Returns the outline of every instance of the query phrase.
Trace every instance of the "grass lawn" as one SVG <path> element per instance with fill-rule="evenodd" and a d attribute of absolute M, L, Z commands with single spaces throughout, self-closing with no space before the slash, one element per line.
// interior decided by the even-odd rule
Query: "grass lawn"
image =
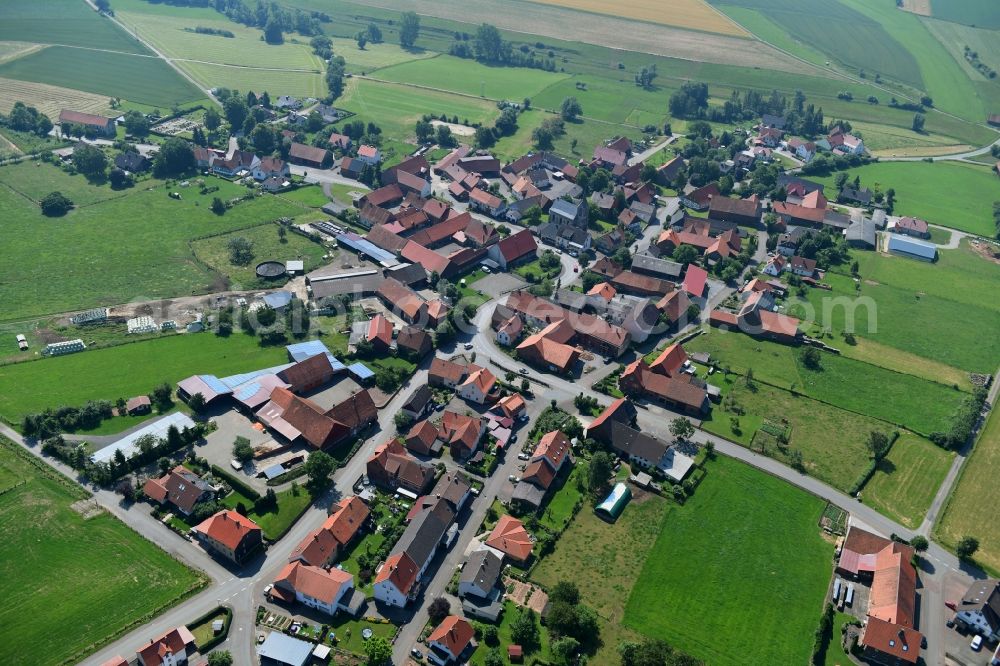
<path fill-rule="evenodd" d="M 851 487 L 870 460 L 865 443 L 870 432 L 876 430 L 889 434 L 893 426 L 876 419 L 842 410 L 830 405 L 757 382 L 754 390 L 748 389 L 742 376 L 731 375 L 728 381 L 715 374 L 708 380 L 721 388 L 746 413 L 738 415 L 721 405 L 715 407 L 702 426 L 706 430 L 759 451 L 763 445 L 766 455 L 790 464 L 789 450 L 802 451 L 805 467 L 810 475 L 844 491 Z M 791 429 L 787 451 L 779 447 L 776 439 L 759 430 L 765 421 L 781 426 L 786 420 Z M 731 419 L 735 415 L 738 419 L 738 432 L 734 431 Z"/>
<path fill-rule="evenodd" d="M 308 185 L 277 195 L 280 198 L 302 204 L 312 208 L 319 208 L 328 203 L 328 199 L 319 185 Z"/>
<path fill-rule="evenodd" d="M 843 628 L 848 624 L 857 619 L 847 613 L 835 612 L 832 633 L 832 638 L 825 655 L 824 666 L 850 666 L 854 663 L 842 646 L 841 640 L 843 632 Z"/>
<path fill-rule="evenodd" d="M 994 233 L 991 210 L 992 201 L 1000 199 L 1000 180 L 986 167 L 954 162 L 885 162 L 863 166 L 848 171 L 850 179 L 859 176 L 864 186 L 873 187 L 877 185 L 884 191 L 891 187 L 897 192 L 894 214 L 914 216 L 933 223 L 989 237 Z M 834 175 L 815 179 L 833 188 Z"/>
<path fill-rule="evenodd" d="M 349 618 L 346 613 L 339 613 L 329 625 L 337 640 L 334 644 L 328 637 L 327 641 L 342 649 L 361 655 L 365 654 L 362 632 L 365 629 L 371 629 L 374 635 L 390 640 L 395 633 L 397 626 L 386 623 L 375 623 L 362 620 L 357 620 Z"/>
<path fill-rule="evenodd" d="M 242 333 L 235 333 L 227 338 L 203 333 L 178 335 L 155 340 L 0 367 L 0 416 L 17 424 L 24 414 L 62 405 L 81 405 L 92 399 L 115 400 L 120 397 L 146 394 L 156 385 L 164 381 L 173 383 L 195 373 L 212 373 L 223 376 L 288 362 L 284 347 L 260 347 L 256 338 Z"/>
<path fill-rule="evenodd" d="M 504 608 L 498 628 L 498 646 L 489 646 L 483 641 L 478 641 L 479 645 L 468 662 L 471 666 L 483 666 L 488 653 L 495 647 L 499 650 L 505 663 L 507 663 L 507 646 L 514 644 L 511 632 L 511 624 L 521 611 L 513 602 L 508 601 L 504 603 Z M 531 659 L 539 659 L 546 663 L 551 663 L 552 657 L 550 650 L 550 640 L 548 630 L 543 626 L 539 625 L 540 647 L 531 653 L 525 653 L 525 663 L 531 663 Z"/>
<path fill-rule="evenodd" d="M 906 427 L 924 434 L 939 430 L 946 430 L 951 416 L 966 394 L 943 385 L 828 353 L 822 354 L 820 371 L 805 368 L 799 359 L 800 349 L 752 338 L 741 333 L 730 333 L 713 330 L 707 334 L 697 337 L 685 345 L 688 350 L 709 352 L 715 360 L 741 375 L 751 367 L 755 378 L 782 388 L 792 388 L 808 396 L 847 410 Z M 919 400 L 920 410 L 913 409 L 914 400 Z"/>
<path fill-rule="evenodd" d="M 979 540 L 980 546 L 974 557 L 979 564 L 989 568 L 994 576 L 1000 572 L 1000 525 L 995 519 L 996 508 L 1000 503 L 1000 486 L 996 481 L 996 470 L 1000 468 L 1000 415 L 994 410 L 976 444 L 972 454 L 964 464 L 961 475 L 944 510 L 943 514 L 935 524 L 934 535 L 939 542 L 953 549 L 964 536 L 973 536 Z"/>
<path fill-rule="evenodd" d="M 708 475 L 684 506 L 672 507 L 628 600 L 624 624 L 650 637 L 659 637 L 710 664 L 790 664 L 807 662 L 829 579 L 832 545 L 824 540 L 817 525 L 825 503 L 787 483 L 722 456 L 707 466 Z M 705 590 L 726 591 L 718 594 L 705 594 Z M 748 640 L 755 635 L 767 640 Z"/>
<path fill-rule="evenodd" d="M 281 282 L 276 280 L 262 280 L 256 277 L 255 268 L 260 261 L 275 260 L 283 263 L 292 259 L 300 259 L 304 261 L 304 271 L 310 272 L 322 264 L 325 249 L 322 245 L 294 232 L 286 230 L 286 237 L 282 240 L 279 235 L 279 224 L 266 224 L 194 242 L 191 246 L 197 258 L 223 275 L 228 279 L 233 289 L 273 288 Z M 244 237 L 253 243 L 254 259 L 248 266 L 239 266 L 231 263 L 228 243 L 236 237 Z"/>
<path fill-rule="evenodd" d="M 909 433 L 903 433 L 893 445 L 888 456 L 880 462 L 875 474 L 862 490 L 864 501 L 886 515 L 911 528 L 919 527 L 953 461 L 955 454 L 938 447 L 928 440 Z"/>
<path fill-rule="evenodd" d="M 256 512 L 253 508 L 253 501 L 235 490 L 223 499 L 222 503 L 229 508 L 235 508 L 241 501 L 248 510 L 246 516 L 261 527 L 264 538 L 272 541 L 280 538 L 300 516 L 312 502 L 312 498 L 305 488 L 292 488 L 276 493 L 277 507 L 262 513 Z M 301 483 L 306 482 L 302 478 Z"/>
<path fill-rule="evenodd" d="M 0 166 L 0 219 L 4 220 L 6 239 L 0 247 L 0 299 L 5 305 L 1 319 L 14 319 L 132 301 L 202 293 L 218 287 L 221 277 L 199 262 L 189 246 L 190 239 L 249 227 L 302 212 L 302 206 L 268 195 L 240 203 L 219 217 L 208 208 L 215 195 L 227 199 L 245 195 L 247 189 L 216 178 L 206 178 L 206 184 L 220 187 L 218 192 L 201 195 L 196 187 L 178 188 L 182 198 L 175 201 L 157 181 L 142 182 L 123 196 L 107 198 L 111 191 L 104 187 L 90 188 L 81 176 L 67 182 L 56 166 Z M 33 198 L 42 193 L 42 179 L 50 177 L 83 195 L 105 200 L 73 210 L 63 218 L 44 217 Z M 33 276 L 50 276 L 45 279 L 30 279 L 23 269 L 25 262 L 31 262 Z M 24 173 L 36 168 L 38 173 Z"/>
<path fill-rule="evenodd" d="M 159 58 L 95 50 L 84 50 L 62 46 L 53 46 L 0 65 L 0 76 L 75 89 L 97 94 L 123 98 L 146 105 L 169 109 L 176 103 L 182 104 L 203 99 L 205 95 Z"/>
<path fill-rule="evenodd" d="M 4 526 L 4 538 L 0 544 L 0 571 L 10 587 L 0 606 L 0 662 L 8 664 L 58 664 L 76 662 L 128 628 L 144 622 L 204 584 L 204 579 L 106 513 L 86 520 L 69 506 L 88 495 L 74 483 L 58 475 L 8 440 L 0 438 L 0 483 L 4 491 L 0 498 L 0 521 Z M 53 628 L 58 628 L 58 640 L 53 639 Z"/>
<path fill-rule="evenodd" d="M 964 390 L 971 390 L 972 385 L 968 373 L 952 366 L 861 337 L 855 337 L 856 344 L 852 345 L 837 341 L 833 343 L 840 349 L 844 356 L 929 380 L 950 385 L 957 385 Z"/>
<path fill-rule="evenodd" d="M 337 199 L 343 203 L 350 205 L 354 202 L 349 192 L 358 192 L 363 194 L 369 191 L 367 187 L 360 183 L 353 185 L 347 185 L 336 183 L 330 185 L 331 194 Z"/>
<path fill-rule="evenodd" d="M 573 515 L 573 510 L 576 505 L 584 496 L 577 484 L 582 472 L 579 468 L 575 467 L 568 474 L 564 472 L 556 482 L 540 520 L 542 525 L 554 531 L 560 531 Z"/>
<path fill-rule="evenodd" d="M 225 611 L 220 609 L 215 615 L 211 616 L 199 624 L 190 629 L 195 638 L 195 645 L 199 646 L 203 645 L 212 639 L 215 635 L 212 628 L 212 623 L 217 620 L 225 621 L 226 615 Z"/>
<path fill-rule="evenodd" d="M 554 551 L 541 560 L 533 570 L 531 578 L 549 589 L 561 580 L 570 580 L 578 585 L 583 603 L 593 608 L 599 615 L 602 645 L 590 663 L 618 663 L 617 646 L 621 640 L 638 640 L 638 635 L 623 626 L 623 618 L 627 599 L 636 582 L 659 533 L 669 505 L 667 499 L 635 490 L 636 495 L 615 524 L 608 524 L 597 517 L 589 505 L 581 509 L 556 544 Z M 580 576 L 581 571 L 588 571 L 595 575 Z"/>

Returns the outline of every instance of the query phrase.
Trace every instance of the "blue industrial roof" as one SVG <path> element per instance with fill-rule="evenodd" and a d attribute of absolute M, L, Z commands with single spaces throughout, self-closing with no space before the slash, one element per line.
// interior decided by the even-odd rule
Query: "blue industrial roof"
<path fill-rule="evenodd" d="M 326 354 L 335 373 L 346 370 L 346 366 L 333 355 L 322 341 L 318 340 L 309 340 L 309 341 L 287 345 L 286 349 L 289 355 L 294 361 L 299 362 L 319 354 Z"/>
<path fill-rule="evenodd" d="M 935 258 L 937 250 L 933 244 L 923 241 L 896 234 L 890 234 L 888 246 L 888 250 L 902 252 L 926 259 L 931 260 Z"/>
<path fill-rule="evenodd" d="M 361 380 L 366 380 L 374 377 L 375 373 L 362 363 L 357 362 L 348 366 L 349 373 Z"/>
<path fill-rule="evenodd" d="M 198 377 L 213 391 L 217 394 L 226 394 L 231 392 L 231 388 L 224 383 L 224 382 L 214 375 L 199 375 Z"/>
<path fill-rule="evenodd" d="M 337 242 L 351 248 L 360 253 L 367 255 L 373 259 L 386 266 L 392 266 L 399 263 L 394 254 L 384 250 L 356 234 L 352 232 L 337 235 Z"/>

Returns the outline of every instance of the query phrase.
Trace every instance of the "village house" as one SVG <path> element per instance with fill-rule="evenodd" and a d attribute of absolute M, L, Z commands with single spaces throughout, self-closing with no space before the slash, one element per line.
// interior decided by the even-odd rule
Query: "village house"
<path fill-rule="evenodd" d="M 377 601 L 387 606 L 403 608 L 415 597 L 419 589 L 418 581 L 419 575 L 419 570 L 416 564 L 404 551 L 389 555 L 376 574 L 373 585 L 374 596 Z"/>
<path fill-rule="evenodd" d="M 479 188 L 473 188 L 469 194 L 469 204 L 471 208 L 487 214 L 495 218 L 503 214 L 507 204 L 499 197 Z"/>
<path fill-rule="evenodd" d="M 370 516 L 370 512 L 367 506 L 358 496 L 344 497 L 333 505 L 331 513 L 321 526 L 305 537 L 296 547 L 289 556 L 288 562 L 299 562 L 315 567 L 327 568 L 333 565 L 347 546 L 352 542 L 363 529 Z"/>
<path fill-rule="evenodd" d="M 366 464 L 367 475 L 373 483 L 389 490 L 400 488 L 412 493 L 419 495 L 426 491 L 434 477 L 434 470 L 432 466 L 421 462 L 409 455 L 397 439 L 392 439 L 376 448 Z"/>
<path fill-rule="evenodd" d="M 151 641 L 136 653 L 136 659 L 139 666 L 184 666 L 189 663 L 189 658 L 197 649 L 194 636 L 186 626 L 180 626 L 167 632 L 155 640 Z"/>
<path fill-rule="evenodd" d="M 591 247 L 591 238 L 585 229 L 565 222 L 550 222 L 536 229 L 543 243 L 552 246 L 565 250 L 570 250 L 578 252 L 583 252 Z"/>
<path fill-rule="evenodd" d="M 497 383 L 497 379 L 495 375 L 487 369 L 482 368 L 470 373 L 464 381 L 457 386 L 457 394 L 465 400 L 481 405 L 496 398 L 495 390 Z"/>
<path fill-rule="evenodd" d="M 559 199 L 553 203 L 549 210 L 549 217 L 550 223 L 564 224 L 586 229 L 588 224 L 588 205 L 584 202 L 580 202 L 568 201 L 564 199 Z"/>
<path fill-rule="evenodd" d="M 434 357 L 428 371 L 428 381 L 431 386 L 455 389 L 465 378 L 469 372 L 469 367 L 438 357 Z"/>
<path fill-rule="evenodd" d="M 364 170 L 366 163 L 358 158 L 349 156 L 344 156 L 340 163 L 340 171 L 341 175 L 347 178 L 358 180 L 361 176 Z"/>
<path fill-rule="evenodd" d="M 261 529 L 252 521 L 233 510 L 221 511 L 206 519 L 191 530 L 205 548 L 239 565 L 256 552 L 263 542 Z"/>
<path fill-rule="evenodd" d="M 488 248 L 488 257 L 496 262 L 504 271 L 519 263 L 529 261 L 536 256 L 537 245 L 530 229 L 523 229 L 510 235 Z"/>
<path fill-rule="evenodd" d="M 421 359 L 433 350 L 433 341 L 430 334 L 427 331 L 415 326 L 406 326 L 399 331 L 396 340 L 397 348 L 403 355 L 415 360 Z"/>
<path fill-rule="evenodd" d="M 345 135 L 334 132 L 332 132 L 328 140 L 328 144 L 333 148 L 343 151 L 348 151 L 352 147 L 353 143 L 351 138 Z"/>
<path fill-rule="evenodd" d="M 684 194 L 680 197 L 681 203 L 687 208 L 698 211 L 708 210 L 713 197 L 720 197 L 721 193 L 716 183 L 713 182 Z"/>
<path fill-rule="evenodd" d="M 320 169 L 328 168 L 332 162 L 332 157 L 329 150 L 304 144 L 294 142 L 291 143 L 288 155 L 289 161 L 295 164 Z"/>
<path fill-rule="evenodd" d="M 624 393 L 657 401 L 671 408 L 687 414 L 700 415 L 708 411 L 709 405 L 707 389 L 704 382 L 686 373 L 678 372 L 663 372 L 657 364 L 648 365 L 640 358 L 626 367 L 619 379 L 619 385 Z"/>
<path fill-rule="evenodd" d="M 460 661 L 463 655 L 471 645 L 475 632 L 472 626 L 464 619 L 455 615 L 448 615 L 430 635 L 427 640 L 429 648 L 427 658 L 438 666 L 446 666 L 451 663 Z"/>
<path fill-rule="evenodd" d="M 930 234 L 929 227 L 926 221 L 918 218 L 908 217 L 900 217 L 894 224 L 890 221 L 889 230 L 895 233 L 907 235 L 915 238 L 926 239 L 930 238 Z"/>
<path fill-rule="evenodd" d="M 758 196 L 754 195 L 746 199 L 737 199 L 720 196 L 712 197 L 709 208 L 709 217 L 715 219 L 756 227 L 760 221 L 762 209 Z"/>
<path fill-rule="evenodd" d="M 459 575 L 458 596 L 462 601 L 464 613 L 468 616 L 476 617 L 489 621 L 497 621 L 503 609 L 502 603 L 503 591 L 499 586 L 503 565 L 502 557 L 487 547 L 471 552 Z"/>
<path fill-rule="evenodd" d="M 364 596 L 354 588 L 354 580 L 351 574 L 338 568 L 325 569 L 294 561 L 285 565 L 274 582 L 270 594 L 271 599 L 289 603 L 299 603 L 332 616 L 343 610 L 353 615 L 359 610 L 364 601 Z"/>
<path fill-rule="evenodd" d="M 535 511 L 541 508 L 547 493 L 555 480 L 566 464 L 571 464 L 570 455 L 571 444 L 568 437 L 560 431 L 552 431 L 542 436 L 521 476 L 520 480 L 515 486 L 511 501 L 521 507 Z"/>
<path fill-rule="evenodd" d="M 508 514 L 501 517 L 492 531 L 485 541 L 485 545 L 504 555 L 512 561 L 523 566 L 531 557 L 534 544 L 534 540 L 528 532 L 521 521 Z"/>
<path fill-rule="evenodd" d="M 265 157 L 258 160 L 257 164 L 252 169 L 251 173 L 255 180 L 262 181 L 272 178 L 284 179 L 290 177 L 290 170 L 288 165 L 283 159 L 272 157 Z"/>
<path fill-rule="evenodd" d="M 382 155 L 380 151 L 377 147 L 369 145 L 363 145 L 358 148 L 357 159 L 366 165 L 377 166 L 382 162 Z"/>
<path fill-rule="evenodd" d="M 68 109 L 62 109 L 59 116 L 59 122 L 61 130 L 64 135 L 68 133 L 69 126 L 74 125 L 79 125 L 92 130 L 96 132 L 98 136 L 106 138 L 114 138 L 116 135 L 116 124 L 114 119 L 98 115 L 70 110 Z"/>
<path fill-rule="evenodd" d="M 214 491 L 211 485 L 202 479 L 195 473 L 189 470 L 182 465 L 178 465 L 161 478 L 148 479 L 143 487 L 144 494 L 151 500 L 161 505 L 167 505 L 179 511 L 185 515 L 189 515 L 197 503 L 210 500 L 214 497 Z"/>
<path fill-rule="evenodd" d="M 449 447 L 452 457 L 457 460 L 466 460 L 476 453 L 486 431 L 481 418 L 477 416 L 470 416 L 447 410 L 445 410 L 438 432 L 438 439 L 445 445 Z"/>
<path fill-rule="evenodd" d="M 403 440 L 404 447 L 409 451 L 415 454 L 426 456 L 434 455 L 439 452 L 441 447 L 437 445 L 439 436 L 439 432 L 435 425 L 428 420 L 423 420 L 413 425 Z"/>

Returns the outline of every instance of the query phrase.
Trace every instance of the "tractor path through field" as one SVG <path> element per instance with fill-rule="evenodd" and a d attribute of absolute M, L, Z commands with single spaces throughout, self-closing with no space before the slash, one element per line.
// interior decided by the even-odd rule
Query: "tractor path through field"
<path fill-rule="evenodd" d="M 120 21 L 112 15 L 104 15 L 121 29 L 138 41 L 158 57 L 163 60 L 183 78 L 190 83 L 198 90 L 203 91 L 205 95 L 218 105 L 221 106 L 219 99 L 209 90 L 202 89 L 200 85 L 196 80 L 168 58 L 166 55 L 156 48 L 150 43 L 142 38 L 135 32 L 131 31 Z M 84 0 L 94 11 L 99 11 L 94 0 Z"/>
<path fill-rule="evenodd" d="M 985 406 L 972 433 L 961 449 L 956 452 L 957 454 L 928 511 L 921 525 L 918 529 L 918 533 L 928 536 L 933 528 L 941 510 L 945 506 L 958 479 L 962 468 L 967 459 L 972 452 L 979 434 L 985 426 L 1000 391 L 1000 382 L 994 380 L 988 392 Z M 1000 367 L 994 374 L 994 377 L 1000 376 Z"/>

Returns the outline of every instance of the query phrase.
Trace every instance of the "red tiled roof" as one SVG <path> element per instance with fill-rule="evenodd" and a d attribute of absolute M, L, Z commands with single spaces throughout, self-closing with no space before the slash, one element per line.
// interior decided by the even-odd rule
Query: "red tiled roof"
<path fill-rule="evenodd" d="M 457 658 L 467 648 L 475 633 L 470 623 L 458 616 L 450 615 L 444 619 L 438 627 L 428 636 L 428 641 L 441 645 L 452 655 Z"/>
<path fill-rule="evenodd" d="M 152 641 L 137 652 L 137 655 L 145 666 L 160 666 L 164 661 L 164 657 L 168 654 L 177 655 L 186 654 L 188 647 L 194 644 L 195 639 L 192 633 L 183 625 L 167 632 L 157 639 Z"/>
<path fill-rule="evenodd" d="M 353 585 L 353 576 L 345 571 L 334 568 L 329 570 L 295 561 L 286 565 L 275 580 L 276 585 L 286 585 L 302 594 L 327 604 L 331 604 L 339 599 L 343 593 L 343 587 Z"/>
<path fill-rule="evenodd" d="M 470 374 L 459 386 L 461 387 L 470 386 L 475 386 L 478 391 L 483 394 L 489 394 L 493 389 L 497 382 L 497 378 L 492 372 L 485 368 L 482 368 Z"/>
<path fill-rule="evenodd" d="M 692 303 L 686 292 L 681 290 L 676 290 L 667 294 L 657 303 L 656 307 L 665 314 L 671 322 L 676 322 L 685 313 Z"/>
<path fill-rule="evenodd" d="M 533 457 L 546 457 L 556 468 L 560 467 L 564 459 L 568 456 L 571 445 L 569 438 L 560 431 L 551 431 L 543 436 L 540 440 L 534 451 Z"/>
<path fill-rule="evenodd" d="M 470 199 L 479 203 L 491 209 L 498 208 L 503 204 L 502 200 L 486 191 L 475 187 L 470 193 Z"/>
<path fill-rule="evenodd" d="M 892 656 L 909 663 L 917 664 L 920 654 L 920 647 L 922 640 L 922 634 L 910 627 L 884 621 L 876 617 L 869 616 L 861 641 L 862 645 Z"/>
<path fill-rule="evenodd" d="M 439 436 L 450 445 L 461 444 L 463 448 L 469 451 L 474 450 L 482 435 L 482 422 L 480 418 L 475 416 L 468 416 L 448 410 L 444 412 L 439 432 Z"/>
<path fill-rule="evenodd" d="M 774 202 L 773 207 L 775 214 L 782 216 L 786 216 L 794 220 L 799 220 L 809 222 L 815 224 L 821 224 L 825 218 L 825 210 L 820 208 L 811 208 L 796 204 L 792 204 L 785 202 Z"/>
<path fill-rule="evenodd" d="M 291 440 L 300 435 L 314 447 L 321 448 L 340 436 L 345 436 L 350 431 L 347 427 L 331 418 L 317 405 L 308 399 L 297 396 L 286 389 L 278 387 L 271 392 L 271 399 L 258 413 L 258 417 L 266 424 L 277 430 Z M 286 425 L 291 426 L 295 432 L 287 431 Z"/>
<path fill-rule="evenodd" d="M 432 359 L 429 371 L 429 377 L 436 378 L 453 383 L 459 383 L 468 371 L 466 366 L 437 357 Z"/>
<path fill-rule="evenodd" d="M 418 568 L 406 551 L 387 557 L 382 567 L 376 575 L 374 583 L 378 584 L 388 580 L 393 586 L 403 594 L 407 595 L 417 580 Z"/>
<path fill-rule="evenodd" d="M 530 557 L 534 543 L 520 520 L 509 515 L 503 515 L 494 529 L 486 540 L 485 544 L 504 553 L 516 561 L 523 562 Z"/>
<path fill-rule="evenodd" d="M 59 123 L 73 123 L 83 125 L 104 127 L 109 124 L 113 123 L 113 119 L 102 116 L 65 109 L 60 112 Z"/>
<path fill-rule="evenodd" d="M 129 661 L 124 658 L 120 656 L 116 655 L 116 656 L 102 663 L 101 666 L 129 666 Z"/>
<path fill-rule="evenodd" d="M 368 145 L 363 145 L 358 149 L 358 154 L 360 157 L 373 158 L 378 155 L 378 151 L 377 147 L 372 146 Z"/>
<path fill-rule="evenodd" d="M 703 297 L 708 278 L 708 274 L 706 270 L 698 266 L 693 265 L 689 265 L 683 282 L 682 287 L 687 293 L 695 297 Z"/>
<path fill-rule="evenodd" d="M 407 240 L 392 232 L 383 225 L 374 225 L 366 236 L 366 239 L 381 248 L 394 253 L 398 253 L 406 245 Z"/>
<path fill-rule="evenodd" d="M 435 272 L 443 276 L 453 265 L 450 259 L 432 250 L 412 241 L 408 241 L 401 252 L 401 256 L 411 262 L 420 264 L 428 273 Z"/>
<path fill-rule="evenodd" d="M 449 218 L 444 221 L 417 232 L 410 237 L 410 240 L 423 246 L 428 247 L 433 244 L 449 238 L 457 232 L 465 230 L 467 226 L 472 218 L 470 214 L 466 212 Z"/>
<path fill-rule="evenodd" d="M 377 409 L 369 392 L 366 388 L 350 396 L 338 404 L 333 406 L 327 413 L 329 417 L 353 430 L 373 421 L 377 418 Z"/>
<path fill-rule="evenodd" d="M 702 206 L 708 205 L 713 197 L 722 195 L 717 184 L 713 182 L 695 190 L 681 197 L 695 202 Z"/>
<path fill-rule="evenodd" d="M 364 201 L 373 205 L 381 207 L 402 200 L 403 196 L 402 190 L 395 184 L 391 184 L 377 189 L 363 196 Z"/>
<path fill-rule="evenodd" d="M 677 373 L 687 359 L 687 355 L 682 345 L 675 343 L 664 349 L 661 353 L 650 365 L 650 369 L 655 372 L 668 376 L 672 376 Z"/>
<path fill-rule="evenodd" d="M 498 246 L 500 252 L 506 261 L 510 262 L 537 251 L 537 245 L 533 235 L 528 229 L 524 229 L 499 241 Z"/>
<path fill-rule="evenodd" d="M 193 529 L 197 532 L 203 534 L 235 551 L 241 542 L 250 534 L 254 532 L 260 532 L 260 528 L 252 521 L 233 510 L 222 510 L 202 522 Z"/>
<path fill-rule="evenodd" d="M 377 340 L 387 347 L 391 346 L 393 326 L 383 315 L 377 313 L 369 322 L 366 338 L 367 342 L 373 342 Z"/>
<path fill-rule="evenodd" d="M 324 354 L 316 354 L 281 371 L 278 376 L 292 391 L 300 391 L 307 390 L 326 383 L 334 377 L 334 371 L 328 356 Z"/>
<path fill-rule="evenodd" d="M 576 348 L 547 337 L 540 331 L 530 336 L 520 343 L 516 348 L 519 355 L 525 356 L 530 360 L 552 366 L 564 372 L 572 368 L 580 356 L 580 351 Z M 564 320 L 560 320 L 557 324 L 562 324 Z"/>
<path fill-rule="evenodd" d="M 428 420 L 424 420 L 414 425 L 407 434 L 405 440 L 405 445 L 407 449 L 423 455 L 427 455 L 431 452 L 433 445 L 439 434 L 437 428 Z"/>
<path fill-rule="evenodd" d="M 896 228 L 923 234 L 928 232 L 928 225 L 926 221 L 917 218 L 909 217 L 900 217 L 896 225 Z"/>

